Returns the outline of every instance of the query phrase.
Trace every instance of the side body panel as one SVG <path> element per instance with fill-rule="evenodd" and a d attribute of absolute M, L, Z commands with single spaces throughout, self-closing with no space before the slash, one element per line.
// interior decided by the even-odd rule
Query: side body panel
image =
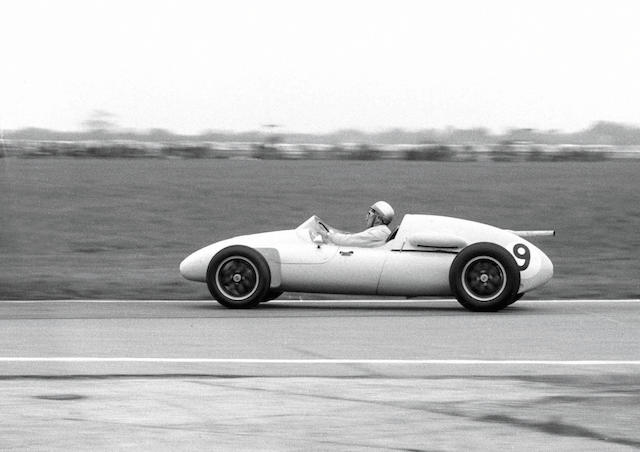
<path fill-rule="evenodd" d="M 379 295 L 398 296 L 447 296 L 451 294 L 448 278 L 450 265 L 455 257 L 455 253 L 419 251 L 403 251 L 397 250 L 390 252 L 384 264 L 377 292 Z"/>
<path fill-rule="evenodd" d="M 375 295 L 379 280 L 385 260 L 390 251 L 388 247 L 370 248 L 348 247 L 331 245 L 327 244 L 320 247 L 321 251 L 331 256 L 326 262 L 310 262 L 306 263 L 292 262 L 283 257 L 281 266 L 282 278 L 282 289 L 287 291 L 333 293 Z"/>

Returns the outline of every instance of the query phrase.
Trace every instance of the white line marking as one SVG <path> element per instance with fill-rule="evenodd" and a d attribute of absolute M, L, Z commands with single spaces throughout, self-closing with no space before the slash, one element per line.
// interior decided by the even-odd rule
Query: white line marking
<path fill-rule="evenodd" d="M 167 363 L 190 364 L 292 364 L 299 365 L 350 364 L 391 365 L 539 365 L 562 366 L 612 366 L 619 365 L 640 366 L 640 360 L 487 360 L 465 359 L 268 359 L 240 358 L 236 359 L 214 358 L 166 358 L 132 357 L 0 357 L 0 362 L 7 363 L 28 363 L 32 362 L 43 363 Z"/>
<path fill-rule="evenodd" d="M 70 299 L 68 300 L 0 300 L 0 305 L 4 303 L 20 304 L 57 303 L 70 303 L 91 304 L 95 303 L 118 304 L 185 304 L 189 303 L 208 304 L 215 304 L 216 300 L 118 300 L 96 299 Z M 392 304 L 396 303 L 409 304 L 418 304 L 436 302 L 457 302 L 452 298 L 445 299 L 440 298 L 436 299 L 378 299 L 368 300 L 358 299 L 350 300 L 346 299 L 326 300 L 289 300 L 285 299 L 272 301 L 271 304 L 297 304 L 301 303 L 310 304 Z M 517 302 L 518 304 L 531 303 L 602 303 L 640 303 L 640 299 L 545 299 L 541 300 L 521 300 Z"/>

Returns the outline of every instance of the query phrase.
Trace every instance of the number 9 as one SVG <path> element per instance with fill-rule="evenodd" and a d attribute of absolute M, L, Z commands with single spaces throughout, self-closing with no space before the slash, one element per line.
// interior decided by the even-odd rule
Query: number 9
<path fill-rule="evenodd" d="M 524 260 L 523 264 L 518 265 L 519 271 L 523 271 L 527 269 L 530 263 L 531 257 L 530 251 L 526 245 L 522 244 L 516 244 L 513 248 L 513 252 L 516 258 Z"/>

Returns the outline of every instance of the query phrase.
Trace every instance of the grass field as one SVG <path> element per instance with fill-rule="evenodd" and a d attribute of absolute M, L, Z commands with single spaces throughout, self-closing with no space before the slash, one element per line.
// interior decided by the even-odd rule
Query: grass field
<path fill-rule="evenodd" d="M 380 198 L 392 203 L 400 217 L 403 213 L 426 213 L 456 216 L 514 229 L 556 229 L 558 237 L 535 240 L 555 263 L 555 277 L 547 286 L 533 293 L 530 297 L 553 298 L 584 297 L 602 298 L 639 297 L 640 205 L 637 194 L 640 166 L 638 161 L 527 163 L 470 162 L 462 163 L 388 161 L 309 161 L 22 159 L 0 159 L 0 254 L 0 299 L 79 298 L 134 298 L 185 299 L 210 297 L 205 285 L 182 280 L 177 265 L 190 252 L 208 243 L 238 234 L 293 228 L 315 212 L 340 229 L 361 230 L 368 205 Z"/>

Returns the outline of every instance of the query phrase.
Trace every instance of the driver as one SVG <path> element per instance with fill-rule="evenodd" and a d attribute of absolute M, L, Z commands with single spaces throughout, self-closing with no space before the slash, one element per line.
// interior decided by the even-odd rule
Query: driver
<path fill-rule="evenodd" d="M 326 241 L 343 246 L 374 247 L 384 244 L 391 233 L 391 231 L 388 225 L 394 218 L 394 210 L 386 201 L 378 201 L 369 208 L 366 219 L 367 230 L 357 233 L 346 233 L 334 231 L 330 231 L 322 234 Z"/>

